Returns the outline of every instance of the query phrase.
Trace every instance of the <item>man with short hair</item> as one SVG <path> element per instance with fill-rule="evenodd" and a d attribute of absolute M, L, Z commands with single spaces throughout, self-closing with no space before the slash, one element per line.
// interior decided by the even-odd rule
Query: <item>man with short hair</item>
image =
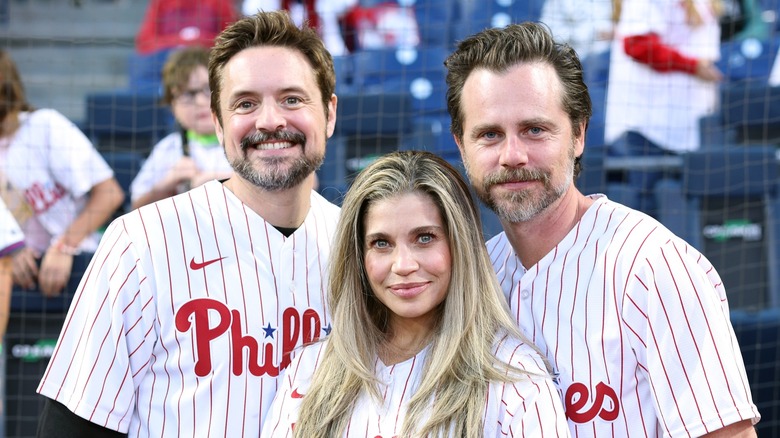
<path fill-rule="evenodd" d="M 585 133 L 592 109 L 579 60 L 571 47 L 555 43 L 548 30 L 536 22 L 485 30 L 462 41 L 447 60 L 448 108 L 452 121 L 451 129 L 475 192 L 499 216 L 504 231 L 487 242 L 492 262 L 522 332 L 540 348 L 551 364 L 558 381 L 573 437 L 755 436 L 753 425 L 760 417 L 751 396 L 742 358 L 730 321 L 725 289 L 716 271 L 704 256 L 650 217 L 598 195 L 584 196 L 574 185 L 584 148 Z"/>
<path fill-rule="evenodd" d="M 334 132 L 337 105 L 333 60 L 313 28 L 297 28 L 283 11 L 249 15 L 226 28 L 218 37 L 209 62 L 211 105 L 217 136 L 235 173 L 224 182 L 214 180 L 182 194 L 147 205 L 112 222 L 81 283 L 38 391 L 48 398 L 39 426 L 38 436 L 170 436 L 258 436 L 278 386 L 277 379 L 289 362 L 291 350 L 330 332 L 330 322 L 325 300 L 326 268 L 339 209 L 312 190 L 314 173 L 324 159 L 326 140 Z"/>

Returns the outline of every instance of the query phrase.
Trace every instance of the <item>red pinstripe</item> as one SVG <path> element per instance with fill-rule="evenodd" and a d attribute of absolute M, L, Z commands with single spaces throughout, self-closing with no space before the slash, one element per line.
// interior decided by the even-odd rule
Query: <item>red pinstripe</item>
<path fill-rule="evenodd" d="M 512 436 L 519 433 L 529 436 L 568 436 L 568 431 L 562 407 L 555 388 L 550 379 L 539 377 L 521 379 L 513 383 L 491 383 L 485 402 L 484 419 L 484 437 Z M 344 436 L 363 438 L 379 436 L 390 437 L 399 434 L 405 415 L 406 405 L 418 386 L 428 349 L 404 362 L 387 367 L 377 360 L 375 372 L 382 383 L 382 400 L 379 404 L 367 394 L 361 394 L 355 402 L 355 406 Z M 270 412 L 271 417 L 263 430 L 262 438 L 289 436 L 290 426 L 297 421 L 301 400 L 292 398 L 292 391 L 296 389 L 305 395 L 327 342 L 323 342 L 304 348 L 288 369 Z M 497 341 L 494 352 L 501 360 L 532 373 L 545 374 L 542 358 L 528 346 L 513 339 L 505 337 Z"/>
<path fill-rule="evenodd" d="M 512 311 L 524 332 L 533 334 L 533 339 L 560 373 L 562 394 L 566 394 L 571 382 L 582 384 L 592 392 L 573 396 L 585 398 L 585 409 L 591 407 L 599 381 L 612 388 L 618 396 L 620 410 L 615 421 L 602 421 L 598 416 L 584 424 L 569 422 L 574 436 L 654 436 L 686 430 L 700 434 L 743 419 L 743 412 L 758 413 L 751 401 L 743 364 L 729 323 L 722 282 L 707 260 L 697 251 L 678 239 L 649 217 L 600 198 L 556 248 L 525 273 L 503 233 L 486 244 Z M 718 364 L 695 376 L 690 374 L 696 363 Z M 668 341 L 672 354 L 661 351 L 660 332 Z M 665 253 L 667 258 L 662 273 L 654 261 Z M 656 412 L 651 393 L 656 393 L 664 413 Z M 550 323 L 547 311 L 554 307 L 558 315 L 556 323 Z M 680 397 L 697 409 L 679 410 Z M 712 388 L 704 394 L 695 394 L 692 387 Z M 572 250 L 577 252 L 577 263 L 571 264 Z M 563 273 L 563 282 L 554 280 L 559 271 Z M 526 289 L 532 295 L 526 299 L 520 293 Z M 582 226 L 592 230 L 584 235 Z"/>
<path fill-rule="evenodd" d="M 216 181 L 188 193 L 150 205 L 120 218 L 107 229 L 103 242 L 88 270 L 82 283 L 61 338 L 38 391 L 63 402 L 81 415 L 134 436 L 162 436 L 174 432 L 182 435 L 233 436 L 258 434 L 277 387 L 275 371 L 282 358 L 282 347 L 293 348 L 301 343 L 301 334 L 321 335 L 314 331 L 326 319 L 322 293 L 297 297 L 279 287 L 292 283 L 299 294 L 322 291 L 331 235 L 320 235 L 313 230 L 334 230 L 339 210 L 314 193 L 311 210 L 301 228 L 287 242 L 259 216 L 250 211 Z M 201 313 L 183 314 L 190 331 L 175 328 L 175 315 L 191 303 L 214 307 Z M 192 254 L 204 261 L 220 258 L 220 263 L 205 265 L 203 274 L 188 269 Z M 206 376 L 195 376 L 195 363 L 210 354 L 213 358 Z M 255 244 L 255 229 L 265 229 L 266 241 Z M 239 375 L 233 375 L 230 360 L 243 361 Z M 219 324 L 229 327 L 223 334 L 208 334 Z M 201 324 L 203 339 L 198 343 L 195 324 Z M 249 348 L 245 351 L 233 344 L 233 338 Z M 125 275 L 129 284 L 121 286 Z M 296 309 L 293 299 L 303 307 Z"/>

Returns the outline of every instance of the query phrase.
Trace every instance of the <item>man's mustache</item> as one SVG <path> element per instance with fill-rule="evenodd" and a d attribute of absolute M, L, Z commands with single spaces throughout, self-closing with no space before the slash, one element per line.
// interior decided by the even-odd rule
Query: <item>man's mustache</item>
<path fill-rule="evenodd" d="M 248 135 L 241 140 L 240 146 L 242 151 L 246 151 L 249 147 L 253 147 L 257 144 L 270 141 L 278 141 L 289 142 L 295 144 L 300 144 L 302 145 L 306 143 L 306 137 L 301 133 L 286 131 L 263 132 L 259 131 Z"/>

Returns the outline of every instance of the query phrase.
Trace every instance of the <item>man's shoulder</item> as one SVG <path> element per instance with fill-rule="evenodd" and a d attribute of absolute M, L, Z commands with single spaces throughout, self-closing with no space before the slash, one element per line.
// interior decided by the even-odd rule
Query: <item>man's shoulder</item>
<path fill-rule="evenodd" d="M 316 209 L 328 215 L 338 217 L 340 214 L 341 207 L 337 205 L 328 200 L 316 191 L 312 190 L 311 199 L 311 204 L 313 209 Z"/>

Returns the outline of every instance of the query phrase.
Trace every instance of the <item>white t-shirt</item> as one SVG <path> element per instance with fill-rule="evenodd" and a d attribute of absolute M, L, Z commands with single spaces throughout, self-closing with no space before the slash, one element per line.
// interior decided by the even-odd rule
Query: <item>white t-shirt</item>
<path fill-rule="evenodd" d="M 726 293 L 719 275 L 704 256 L 647 215 L 594 194 L 595 201 L 579 222 L 554 249 L 526 271 L 503 232 L 486 243 L 497 275 L 522 332 L 546 355 L 557 375 L 572 435 L 579 437 L 659 437 L 698 436 L 745 419 L 759 420 L 759 413 L 752 400 L 741 354 L 730 321 Z"/>
<path fill-rule="evenodd" d="M 715 61 L 720 58 L 720 27 L 712 9 L 710 0 L 693 0 L 704 23 L 694 29 L 686 23 L 686 15 L 679 0 L 623 0 L 620 17 L 611 53 L 605 125 L 605 142 L 611 143 L 628 130 L 637 131 L 666 150 L 680 153 L 699 149 L 700 144 L 699 123 L 700 117 L 713 113 L 717 105 L 717 84 L 703 81 L 685 72 L 659 72 L 629 57 L 625 52 L 623 45 L 624 37 L 652 33 L 659 35 L 662 43 L 690 57 Z"/>
<path fill-rule="evenodd" d="M 484 413 L 484 437 L 504 437 L 508 436 L 543 437 L 569 436 L 565 418 L 558 393 L 550 377 L 544 377 L 547 373 L 542 359 L 535 350 L 518 340 L 503 337 L 496 345 L 495 353 L 498 359 L 535 374 L 512 383 L 494 382 L 489 386 Z M 375 373 L 382 383 L 383 402 L 379 404 L 366 393 L 361 394 L 356 402 L 345 437 L 399 437 L 409 401 L 419 387 L 424 361 L 428 352 L 427 348 L 414 357 L 389 367 L 376 359 Z M 327 341 L 304 348 L 295 358 L 286 372 L 261 436 L 265 438 L 292 437 L 292 429 L 298 418 L 301 403 L 311 383 L 311 379 L 326 345 Z"/>
<path fill-rule="evenodd" d="M 38 392 L 67 406 L 74 413 L 94 423 L 136 437 L 186 436 L 191 437 L 257 437 L 277 389 L 277 376 L 289 362 L 289 351 L 330 332 L 330 318 L 325 297 L 326 267 L 340 209 L 312 191 L 310 209 L 303 224 L 287 238 L 215 180 L 185 193 L 150 204 L 119 217 L 109 226 L 77 290 Z"/>
<path fill-rule="evenodd" d="M 592 54 L 602 53 L 610 48 L 611 40 L 607 35 L 612 35 L 613 30 L 612 15 L 612 0 L 545 0 L 541 12 L 540 21 L 548 25 L 556 41 L 568 43 L 575 49 L 579 57 L 583 59 Z"/>
<path fill-rule="evenodd" d="M 176 132 L 168 135 L 156 144 L 131 184 L 130 188 L 131 200 L 135 201 L 140 197 L 152 190 L 155 186 L 183 156 L 181 132 Z M 190 139 L 188 143 L 190 156 L 200 171 L 209 172 L 229 173 L 233 170 L 225 156 L 223 147 L 217 142 L 210 144 L 202 144 L 196 139 Z"/>
<path fill-rule="evenodd" d="M 113 171 L 84 134 L 70 121 L 56 110 L 42 109 L 32 112 L 20 113 L 20 126 L 7 148 L 0 148 L 0 165 L 8 181 L 18 190 L 23 192 L 35 215 L 22 226 L 25 233 L 27 245 L 42 252 L 49 246 L 52 239 L 60 236 L 82 211 L 88 199 L 88 192 L 97 184 L 113 177 Z M 96 249 L 100 236 L 97 232 L 81 241 L 80 249 L 91 253 Z"/>
<path fill-rule="evenodd" d="M 24 236 L 21 230 L 11 212 L 6 206 L 2 199 L 0 199 L 0 224 L 3 224 L 0 228 L 0 257 L 4 257 L 12 254 L 17 250 L 24 246 Z"/>

